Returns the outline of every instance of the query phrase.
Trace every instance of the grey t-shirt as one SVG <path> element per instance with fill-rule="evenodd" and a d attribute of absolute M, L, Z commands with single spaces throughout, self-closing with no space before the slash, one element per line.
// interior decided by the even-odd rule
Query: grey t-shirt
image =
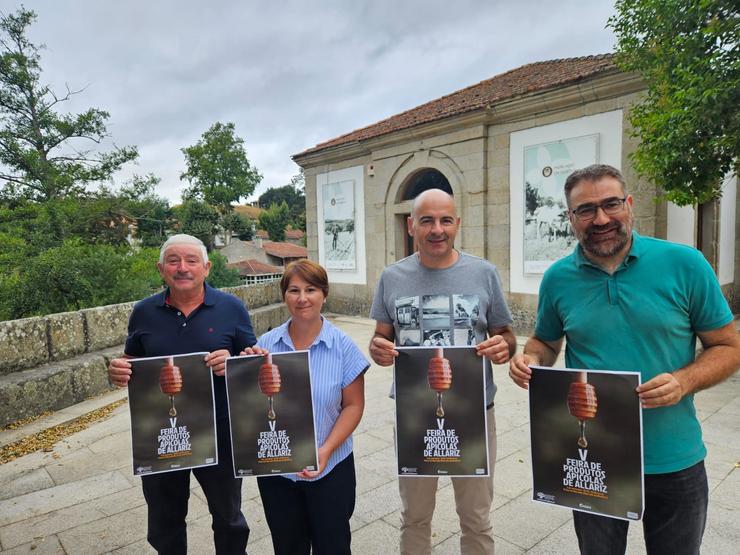
<path fill-rule="evenodd" d="M 415 254 L 389 265 L 381 275 L 372 304 L 371 318 L 394 326 L 396 344 L 400 346 L 417 346 L 474 345 L 486 339 L 488 330 L 510 325 L 512 319 L 504 298 L 499 277 L 494 265 L 483 259 L 460 251 L 457 263 L 445 269 L 434 269 L 423 266 Z M 490 362 L 486 359 L 486 398 L 489 405 L 493 402 L 496 389 L 493 378 Z"/>

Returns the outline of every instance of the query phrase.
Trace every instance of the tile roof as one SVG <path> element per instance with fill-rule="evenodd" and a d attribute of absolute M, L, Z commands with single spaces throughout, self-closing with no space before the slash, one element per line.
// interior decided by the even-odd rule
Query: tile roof
<path fill-rule="evenodd" d="M 262 248 L 269 254 L 281 258 L 306 258 L 308 254 L 307 248 L 302 246 L 296 245 L 291 243 L 283 242 L 263 241 Z"/>
<path fill-rule="evenodd" d="M 285 232 L 286 239 L 290 239 L 297 240 L 303 238 L 304 234 L 303 230 L 295 229 L 286 229 Z M 266 240 L 269 236 L 268 232 L 264 230 L 257 230 L 255 234 L 258 237 Z"/>
<path fill-rule="evenodd" d="M 298 229 L 287 229 L 286 228 L 285 233 L 287 239 L 293 239 L 295 240 L 300 239 L 304 237 L 304 233 L 302 230 Z"/>
<path fill-rule="evenodd" d="M 577 81 L 605 71 L 616 69 L 613 53 L 574 58 L 558 59 L 528 64 L 506 72 L 426 103 L 368 126 L 324 142 L 295 155 L 295 157 L 317 152 L 327 148 L 360 141 L 484 108 L 505 100 Z"/>
<path fill-rule="evenodd" d="M 250 259 L 228 264 L 227 267 L 232 268 L 238 268 L 240 276 L 268 274 L 279 274 L 283 272 L 282 268 L 270 265 L 254 259 Z"/>

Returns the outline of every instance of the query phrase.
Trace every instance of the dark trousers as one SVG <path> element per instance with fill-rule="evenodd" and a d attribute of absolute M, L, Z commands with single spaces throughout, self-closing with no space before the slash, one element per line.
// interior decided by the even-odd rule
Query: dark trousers
<path fill-rule="evenodd" d="M 242 480 L 234 478 L 228 419 L 217 419 L 217 428 L 219 464 L 192 470 L 204 492 L 212 519 L 215 549 L 218 555 L 241 555 L 245 554 L 249 533 L 249 529 L 245 518 L 241 511 L 241 492 Z M 148 507 L 148 528 L 147 539 L 158 553 L 166 555 L 183 555 L 187 553 L 186 519 L 190 489 L 190 470 L 182 470 L 142 477 L 142 487 Z"/>
<path fill-rule="evenodd" d="M 354 510 L 356 481 L 353 455 L 351 454 L 326 475 L 318 481 L 294 481 L 279 476 L 258 478 L 258 485 L 268 525 L 270 529 L 275 555 L 308 555 L 313 548 L 313 555 L 335 555 L 350 554 L 351 535 L 349 522 Z"/>
<path fill-rule="evenodd" d="M 677 472 L 645 476 L 645 509 L 643 517 L 643 526 L 647 554 L 652 555 L 691 555 L 699 553 L 706 522 L 708 499 L 708 484 L 703 461 L 691 467 Z M 574 523 L 581 553 L 585 555 L 621 555 L 625 553 L 629 521 L 616 519 L 574 511 Z"/>

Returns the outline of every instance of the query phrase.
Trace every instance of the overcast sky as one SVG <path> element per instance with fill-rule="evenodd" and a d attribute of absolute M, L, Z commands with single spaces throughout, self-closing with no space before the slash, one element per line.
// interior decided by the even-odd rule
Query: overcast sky
<path fill-rule="evenodd" d="M 604 24 L 614 10 L 611 1 L 464 0 L 284 1 L 122 0 L 25 0 L 24 5 L 39 16 L 29 35 L 33 42 L 47 44 L 42 54 L 43 80 L 62 91 L 65 85 L 86 90 L 64 106 L 68 112 L 94 107 L 110 112 L 109 130 L 116 145 L 138 145 L 140 156 L 137 165 L 116 176 L 120 182 L 132 173 L 153 173 L 162 179 L 159 193 L 174 202 L 179 201 L 184 160 L 180 148 L 194 144 L 205 130 L 216 121 L 235 123 L 237 133 L 245 140 L 248 157 L 264 177 L 253 198 L 269 187 L 285 185 L 298 170 L 290 156 L 314 145 L 532 61 L 612 52 L 615 36 Z M 6 14 L 21 2 L 3 0 L 1 11 Z"/>

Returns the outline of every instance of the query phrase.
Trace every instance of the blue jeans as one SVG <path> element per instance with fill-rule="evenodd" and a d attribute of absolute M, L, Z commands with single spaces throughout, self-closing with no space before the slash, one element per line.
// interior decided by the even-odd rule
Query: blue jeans
<path fill-rule="evenodd" d="M 647 553 L 651 555 L 691 555 L 699 553 L 706 522 L 708 499 L 708 485 L 704 462 L 702 461 L 686 469 L 672 473 L 645 475 L 645 508 L 643 516 L 643 527 Z M 574 510 L 574 524 L 581 554 L 620 555 L 625 553 L 629 521 L 595 515 Z"/>

